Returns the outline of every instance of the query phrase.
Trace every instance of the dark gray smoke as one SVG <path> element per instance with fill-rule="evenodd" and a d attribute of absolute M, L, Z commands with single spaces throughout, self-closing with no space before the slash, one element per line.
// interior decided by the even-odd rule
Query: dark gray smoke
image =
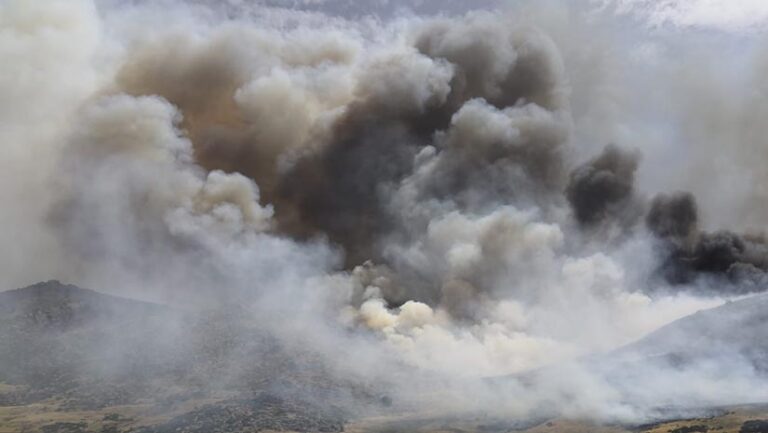
<path fill-rule="evenodd" d="M 646 217 L 646 222 L 649 229 L 657 236 L 663 239 L 668 239 L 678 242 L 684 242 L 690 240 L 698 229 L 698 213 L 695 200 L 692 194 L 688 193 L 675 193 L 677 194 L 667 195 L 661 194 L 655 197 L 651 203 L 650 209 Z"/>
<path fill-rule="evenodd" d="M 598 157 L 578 167 L 571 173 L 570 178 L 566 191 L 566 195 L 578 222 L 585 226 L 594 226 L 603 223 L 608 219 L 623 218 L 634 218 L 635 216 L 625 212 L 633 203 L 635 191 L 634 181 L 639 162 L 639 155 L 635 152 L 630 152 L 613 145 L 608 145 Z M 635 212 L 636 208 L 629 211 Z"/>
<path fill-rule="evenodd" d="M 354 93 L 356 99 L 333 127 L 325 144 L 318 150 L 299 157 L 297 162 L 280 177 L 278 194 L 280 202 L 294 210 L 292 215 L 280 221 L 281 226 L 294 235 L 305 236 L 325 233 L 331 240 L 344 246 L 348 265 L 354 266 L 370 259 L 380 260 L 381 256 L 376 251 L 379 237 L 395 229 L 394 217 L 385 208 L 390 192 L 406 176 L 412 172 L 416 154 L 432 141 L 432 135 L 449 120 L 440 112 L 444 110 L 451 68 L 446 64 L 439 64 L 415 52 L 375 60 L 366 68 Z"/>
<path fill-rule="evenodd" d="M 714 278 L 713 290 L 743 292 L 764 291 L 768 278 L 768 246 L 762 237 L 746 236 L 727 231 L 711 233 L 703 232 L 698 229 L 698 213 L 695 200 L 691 194 L 679 193 L 672 195 L 659 195 L 652 201 L 651 208 L 646 218 L 647 227 L 662 241 L 662 248 L 668 256 L 661 266 L 661 273 L 671 284 L 690 284 L 703 277 Z"/>

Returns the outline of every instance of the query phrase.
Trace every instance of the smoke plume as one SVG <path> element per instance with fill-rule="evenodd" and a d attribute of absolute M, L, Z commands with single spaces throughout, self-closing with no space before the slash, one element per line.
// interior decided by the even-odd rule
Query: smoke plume
<path fill-rule="evenodd" d="M 432 15 L 428 1 L 410 11 L 344 18 L 338 2 L 314 3 L 303 9 L 247 1 L 228 7 L 200 2 L 33 1 L 13 0 L 0 4 L 0 55 L 9 69 L 0 74 L 0 139 L 5 145 L 0 238 L 7 247 L 0 268 L 5 288 L 54 277 L 118 294 L 193 308 L 242 308 L 284 345 L 312 347 L 337 376 L 369 383 L 397 401 L 443 410 L 460 408 L 528 416 L 553 403 L 566 415 L 629 419 L 653 416 L 651 393 L 662 401 L 679 391 L 679 378 L 661 366 L 647 374 L 671 379 L 652 383 L 646 395 L 635 395 L 621 378 L 582 366 L 577 359 L 618 348 L 674 320 L 741 295 L 765 290 L 768 244 L 747 226 L 764 223 L 763 191 L 738 177 L 699 176 L 704 162 L 720 154 L 722 142 L 733 139 L 744 153 L 730 154 L 729 174 L 743 166 L 750 179 L 764 179 L 763 154 L 747 138 L 765 136 L 760 115 L 708 102 L 688 107 L 689 100 L 718 101 L 719 86 L 708 90 L 703 72 L 685 88 L 653 57 L 678 55 L 619 41 L 601 51 L 603 35 L 612 34 L 611 19 L 586 7 L 553 2 L 548 12 L 534 5 L 466 11 L 453 4 Z M 709 187 L 738 189 L 730 210 L 718 211 Z M 732 380 L 692 371 L 683 380 L 712 388 Z M 750 398 L 735 391 L 724 402 L 720 395 L 701 395 L 698 404 L 735 403 Z M 518 375 L 562 362 L 564 373 Z M 720 228 L 737 209 L 749 209 L 749 217 Z M 662 159 L 680 164 L 674 175 L 663 174 Z M 665 105 L 657 101 L 666 90 L 683 102 Z M 705 123 L 723 110 L 715 135 Z M 636 78 L 635 66 L 653 80 Z M 478 379 L 498 376 L 506 379 L 489 383 Z M 699 209 L 693 194 L 709 204 Z"/>
<path fill-rule="evenodd" d="M 721 231 L 713 233 L 702 232 L 697 229 L 697 210 L 695 201 L 690 194 L 677 194 L 672 196 L 662 195 L 655 198 L 647 217 L 647 223 L 651 231 L 662 240 L 668 256 L 661 268 L 663 274 L 671 284 L 687 284 L 703 276 L 714 278 L 716 284 L 726 286 L 726 290 L 761 291 L 765 281 L 768 262 L 767 249 L 764 238 L 760 236 L 741 235 L 728 231 Z"/>

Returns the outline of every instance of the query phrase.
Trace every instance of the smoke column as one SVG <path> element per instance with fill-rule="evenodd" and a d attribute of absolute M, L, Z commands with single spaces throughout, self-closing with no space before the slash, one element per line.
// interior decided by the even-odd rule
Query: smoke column
<path fill-rule="evenodd" d="M 582 367 L 575 360 L 620 347 L 674 320 L 732 298 L 765 290 L 768 246 L 756 228 L 765 223 L 764 115 L 764 95 L 740 91 L 735 69 L 686 52 L 694 36 L 675 36 L 683 30 L 633 28 L 640 43 L 616 29 L 616 16 L 591 4 L 560 3 L 499 5 L 488 1 L 468 11 L 458 3 L 344 8 L 343 2 L 310 2 L 303 8 L 272 2 L 135 2 L 72 0 L 0 2 L 0 140 L 4 146 L 0 241 L 6 246 L 0 270 L 6 289 L 53 277 L 121 295 L 198 308 L 242 306 L 286 343 L 310 342 L 338 374 L 384 384 L 400 400 L 437 409 L 483 409 L 524 416 L 553 401 L 565 415 L 629 418 L 645 416 L 656 401 L 675 400 L 680 393 L 715 387 L 723 392 L 700 396 L 700 405 L 744 401 L 737 387 L 754 379 L 750 371 L 734 361 L 732 374 L 720 377 L 692 369 L 682 379 L 659 365 L 646 393 L 628 393 L 629 382 Z M 763 90 L 766 60 L 747 52 L 740 55 L 756 88 Z M 514 375 L 562 363 L 561 371 L 518 382 Z M 509 376 L 503 384 L 488 384 L 479 378 Z M 713 159 L 723 163 L 715 177 L 710 170 Z"/>

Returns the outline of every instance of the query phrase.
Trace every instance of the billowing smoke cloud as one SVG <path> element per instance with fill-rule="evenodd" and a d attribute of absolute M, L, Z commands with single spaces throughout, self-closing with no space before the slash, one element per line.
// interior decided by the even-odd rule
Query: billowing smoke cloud
<path fill-rule="evenodd" d="M 651 231 L 663 241 L 663 248 L 667 248 L 669 256 L 660 268 L 665 278 L 675 284 L 687 284 L 703 276 L 713 277 L 716 285 L 725 285 L 725 290 L 762 291 L 766 280 L 765 272 L 768 268 L 768 259 L 765 241 L 761 236 L 744 236 L 728 231 L 712 233 L 698 231 L 698 213 L 695 201 L 690 194 L 677 194 L 675 195 L 660 195 L 654 199 L 647 217 L 647 224 Z"/>
<path fill-rule="evenodd" d="M 654 198 L 647 216 L 647 224 L 650 230 L 658 237 L 675 241 L 682 242 L 690 239 L 694 234 L 698 228 L 698 212 L 695 201 L 692 195 L 688 193 L 676 193 L 678 194 L 668 195 L 663 194 Z"/>
<path fill-rule="evenodd" d="M 599 157 L 575 169 L 571 174 L 571 178 L 566 191 L 566 195 L 578 222 L 586 226 L 593 226 L 604 222 L 609 218 L 621 218 L 623 213 L 627 214 L 624 219 L 638 216 L 637 209 L 625 209 L 633 206 L 634 184 L 634 179 L 638 164 L 638 156 L 620 149 L 614 146 L 607 146 Z"/>
<path fill-rule="evenodd" d="M 322 13 L 243 4 L 237 17 L 197 3 L 117 5 L 82 2 L 9 2 L 0 6 L 0 20 L 11 29 L 0 34 L 0 52 L 11 55 L 12 73 L 0 75 L 2 136 L 11 150 L 1 197 L 19 208 L 2 212 L 4 228 L 19 223 L 18 253 L 36 259 L 4 266 L 7 284 L 55 276 L 118 293 L 199 308 L 242 307 L 286 345 L 306 344 L 324 356 L 333 373 L 367 380 L 403 401 L 444 409 L 463 407 L 524 416 L 553 401 L 569 416 L 629 417 L 648 415 L 652 402 L 576 362 L 569 374 L 487 384 L 477 378 L 520 373 L 619 347 L 673 320 L 745 292 L 760 291 L 768 263 L 763 238 L 705 232 L 692 195 L 659 195 L 646 206 L 640 151 L 610 144 L 596 157 L 589 129 L 645 131 L 642 126 L 607 125 L 589 104 L 610 106 L 604 87 L 588 84 L 595 71 L 573 60 L 596 54 L 566 38 L 570 32 L 588 41 L 589 25 L 542 18 L 526 9 L 355 21 Z M 730 284 L 714 291 L 701 277 L 725 277 Z M 657 383 L 652 391 L 662 396 L 676 385 Z M 10 245 L 15 239 L 7 229 L 0 234 Z M 556 28 L 551 36 L 536 25 Z M 698 403 L 721 401 L 704 395 Z"/>

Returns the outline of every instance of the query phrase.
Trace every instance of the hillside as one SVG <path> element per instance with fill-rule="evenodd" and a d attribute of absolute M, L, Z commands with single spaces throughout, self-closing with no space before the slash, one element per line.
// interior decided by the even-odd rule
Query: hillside
<path fill-rule="evenodd" d="M 320 358 L 309 352 L 283 346 L 235 314 L 179 311 L 166 306 L 120 298 L 52 281 L 0 294 L 0 433 L 239 433 L 263 431 L 354 432 L 474 432 L 497 433 L 516 431 L 535 433 L 633 432 L 672 433 L 764 433 L 768 409 L 764 404 L 723 407 L 676 408 L 661 402 L 656 422 L 642 425 L 594 424 L 585 420 L 560 419 L 544 416 L 533 419 L 505 419 L 484 415 L 467 417 L 406 412 L 361 384 L 341 380 L 327 372 Z M 734 357 L 764 372 L 768 337 L 768 296 L 757 296 L 686 317 L 604 357 L 587 360 L 601 375 L 625 387 L 624 392 L 642 394 L 643 387 L 656 372 L 685 371 L 718 361 L 721 368 L 731 367 Z M 552 373 L 545 369 L 532 373 L 531 377 Z"/>
<path fill-rule="evenodd" d="M 659 329 L 636 342 L 616 351 L 614 355 L 622 358 L 641 357 L 660 357 L 669 359 L 681 365 L 709 359 L 723 358 L 723 353 L 732 358 L 736 356 L 749 363 L 759 372 L 768 373 L 768 295 L 760 294 L 726 304 L 716 308 L 699 312 L 681 319 Z"/>
<path fill-rule="evenodd" d="M 177 311 L 164 306 L 105 295 L 89 290 L 50 281 L 21 289 L 0 293 L 0 420 L 0 431 L 83 432 L 87 431 L 186 432 L 242 432 L 263 429 L 284 430 L 300 428 L 313 431 L 339 431 L 342 427 L 342 415 L 333 404 L 334 400 L 351 391 L 346 384 L 329 383 L 322 366 L 311 354 L 289 351 L 233 315 Z M 317 404 L 320 395 L 324 396 L 325 405 Z"/>

